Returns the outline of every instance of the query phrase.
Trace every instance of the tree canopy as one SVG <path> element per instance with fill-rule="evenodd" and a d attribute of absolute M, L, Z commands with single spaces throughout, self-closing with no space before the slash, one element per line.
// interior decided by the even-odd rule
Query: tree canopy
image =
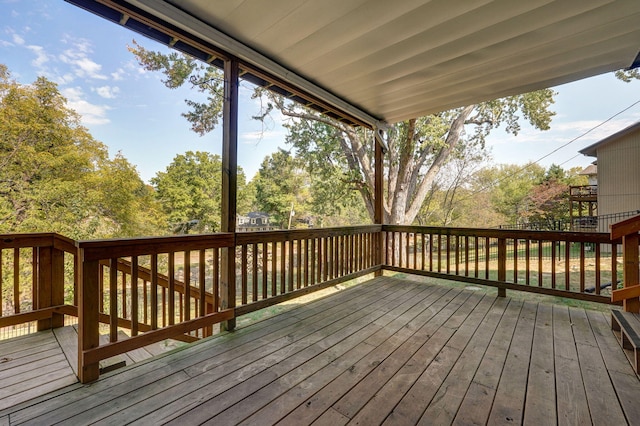
<path fill-rule="evenodd" d="M 550 109 L 554 93 L 551 89 L 534 92 L 505 98 L 459 108 L 398 123 L 390 127 L 387 132 L 388 151 L 385 157 L 385 195 L 384 210 L 386 223 L 412 223 L 418 214 L 440 171 L 452 158 L 463 156 L 476 147 L 483 147 L 487 135 L 499 126 L 515 136 L 520 128 L 520 121 L 525 119 L 538 129 L 548 129 L 553 113 Z M 257 89 L 255 96 L 263 97 L 265 108 L 257 118 L 264 117 L 275 109 L 290 118 L 286 125 L 289 132 L 287 139 L 306 168 L 321 176 L 332 177 L 332 193 L 350 190 L 358 191 L 369 214 L 373 218 L 374 171 L 373 166 L 373 139 L 371 133 L 363 129 L 351 127 L 291 102 L 267 90 Z M 213 128 L 220 118 L 222 98 L 220 94 L 221 71 L 183 55 L 175 53 L 165 54 L 148 50 L 134 42 L 130 50 L 145 69 L 161 72 L 165 75 L 163 82 L 170 89 L 189 82 L 208 96 L 206 104 L 187 100 L 190 111 L 183 115 L 191 122 L 193 130 L 201 134 Z"/>
<path fill-rule="evenodd" d="M 189 152 L 175 156 L 171 164 L 162 172 L 158 172 L 151 182 L 156 190 L 156 196 L 167 217 L 170 231 L 174 233 L 211 233 L 220 231 L 221 205 L 221 182 L 222 164 L 220 156 L 201 151 Z M 246 209 L 249 202 L 244 194 L 245 180 L 244 172 L 239 167 L 238 174 L 238 204 L 239 210 Z"/>
<path fill-rule="evenodd" d="M 95 140 L 81 124 L 79 115 L 67 107 L 66 100 L 59 92 L 56 84 L 40 76 L 32 85 L 24 85 L 13 80 L 6 66 L 0 64 L 0 232 L 57 232 L 75 239 L 139 235 L 156 233 L 161 218 L 154 206 L 151 189 L 142 182 L 135 168 L 121 154 L 110 160 L 106 145 Z"/>

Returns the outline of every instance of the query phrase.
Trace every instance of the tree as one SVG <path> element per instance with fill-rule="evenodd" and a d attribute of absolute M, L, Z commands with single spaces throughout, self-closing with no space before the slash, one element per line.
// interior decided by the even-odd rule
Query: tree
<path fill-rule="evenodd" d="M 498 224 L 517 224 L 526 208 L 526 199 L 533 188 L 543 182 L 545 174 L 545 168 L 535 163 L 529 163 L 523 166 L 514 164 L 503 164 L 479 170 L 475 175 L 473 181 L 474 193 L 489 193 L 490 209 L 502 216 Z"/>
<path fill-rule="evenodd" d="M 557 165 L 552 164 L 546 172 L 542 182 L 532 188 L 526 198 L 524 199 L 525 209 L 521 214 L 521 218 L 531 223 L 541 225 L 549 229 L 556 229 L 556 224 L 563 223 L 568 223 L 570 220 L 570 210 L 569 187 L 572 185 L 582 185 L 586 184 L 586 177 L 578 175 L 579 169 L 575 168 L 568 171 Z"/>
<path fill-rule="evenodd" d="M 553 91 L 546 89 L 526 94 L 514 96 L 459 108 L 394 124 L 387 131 L 388 152 L 385 157 L 386 184 L 384 206 L 385 222 L 393 224 L 413 222 L 439 173 L 456 151 L 473 146 L 484 146 L 485 139 L 491 130 L 504 126 L 507 132 L 517 135 L 521 116 L 538 129 L 548 129 L 553 113 L 548 109 L 553 102 Z M 372 135 L 365 130 L 354 128 L 310 110 L 296 103 L 289 102 L 269 91 L 258 89 L 255 96 L 266 96 L 265 109 L 260 116 L 264 117 L 275 108 L 291 119 L 287 125 L 289 132 L 288 141 L 305 161 L 306 166 L 314 171 L 332 169 L 331 174 L 340 176 L 343 187 L 354 188 L 358 191 L 371 218 L 374 212 L 374 176 Z M 192 58 L 174 53 L 167 55 L 147 50 L 135 43 L 130 49 L 142 66 L 149 70 L 162 71 L 166 77 L 164 82 L 167 87 L 177 87 L 188 81 L 209 95 L 208 104 L 190 102 L 191 111 L 185 115 L 195 131 L 202 132 L 215 126 L 220 116 L 212 112 L 219 111 L 221 101 L 216 83 L 219 79 L 219 70 L 195 62 Z"/>
<path fill-rule="evenodd" d="M 221 182 L 222 164 L 220 156 L 204 152 L 195 152 L 189 151 L 184 154 L 178 154 L 164 172 L 158 172 L 151 182 L 155 189 L 157 198 L 167 216 L 169 228 L 175 233 L 208 233 L 220 231 L 221 205 Z M 238 173 L 238 191 L 239 207 L 247 202 L 243 194 L 245 183 L 244 173 L 240 167 Z"/>
<path fill-rule="evenodd" d="M 107 147 L 95 140 L 80 123 L 79 115 L 67 107 L 65 98 L 59 93 L 56 85 L 41 76 L 31 85 L 22 85 L 13 80 L 6 66 L 0 64 L 0 232 L 57 232 L 76 239 L 128 236 L 154 231 L 153 220 L 141 220 L 142 215 L 147 218 L 156 216 L 152 205 L 147 204 L 149 192 L 132 166 L 120 155 L 113 160 L 109 159 Z"/>
<path fill-rule="evenodd" d="M 259 209 L 272 215 L 273 222 L 278 223 L 280 228 L 285 229 L 289 228 L 290 216 L 295 216 L 299 218 L 308 217 L 312 214 L 307 203 L 310 183 L 307 174 L 299 167 L 299 163 L 288 151 L 280 150 L 264 159 L 254 180 L 256 189 L 256 202 Z"/>

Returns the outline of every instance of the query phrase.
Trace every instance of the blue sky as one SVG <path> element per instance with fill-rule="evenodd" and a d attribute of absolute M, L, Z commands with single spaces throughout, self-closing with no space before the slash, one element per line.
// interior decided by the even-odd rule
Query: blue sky
<path fill-rule="evenodd" d="M 161 84 L 159 75 L 142 71 L 126 48 L 134 39 L 147 48 L 161 50 L 165 48 L 141 36 L 59 0 L 0 0 L 0 62 L 8 66 L 14 78 L 22 83 L 32 83 L 40 74 L 56 82 L 71 107 L 82 115 L 83 121 L 95 138 L 108 146 L 112 156 L 119 151 L 136 166 L 142 178 L 147 181 L 171 162 L 175 155 L 192 149 L 220 153 L 220 130 L 201 137 L 189 130 L 189 124 L 179 114 L 187 110 L 183 100 L 194 96 L 187 88 L 170 91 Z M 541 157 L 640 100 L 640 81 L 625 84 L 608 74 L 557 87 L 556 104 L 552 107 L 557 113 L 550 131 L 542 132 L 524 126 L 520 134 L 514 138 L 500 130 L 493 133 L 487 142 L 495 163 L 525 163 Z M 257 112 L 257 103 L 250 99 L 251 90 L 246 86 L 241 92 L 239 163 L 251 178 L 264 157 L 284 143 L 285 132 L 274 122 L 265 129 L 249 118 Z M 563 167 L 586 166 L 592 159 L 581 156 L 569 161 L 580 149 L 633 123 L 640 120 L 640 103 L 604 125 L 541 162 L 545 166 L 564 163 Z"/>

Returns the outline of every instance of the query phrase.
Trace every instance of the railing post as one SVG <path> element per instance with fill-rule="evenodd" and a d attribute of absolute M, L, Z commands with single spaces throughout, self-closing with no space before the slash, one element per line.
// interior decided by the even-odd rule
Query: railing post
<path fill-rule="evenodd" d="M 507 251 L 506 238 L 500 237 L 498 240 L 498 282 L 506 282 L 506 265 Z M 506 297 L 506 288 L 498 288 L 498 297 Z"/>
<path fill-rule="evenodd" d="M 61 250 L 55 249 L 53 246 L 37 247 L 37 264 L 37 297 L 34 297 L 37 302 L 33 309 L 41 309 L 64 304 L 64 254 Z M 45 319 L 37 321 L 37 330 L 40 331 L 53 328 L 62 327 L 64 324 L 64 315 L 60 314 L 54 313 L 50 319 Z"/>
<path fill-rule="evenodd" d="M 639 275 L 639 237 L 638 232 L 623 236 L 623 250 L 624 268 L 623 270 L 624 288 L 628 288 L 640 284 Z M 623 310 L 627 312 L 640 313 L 640 300 L 637 296 L 632 298 L 624 299 L 623 304 Z"/>
<path fill-rule="evenodd" d="M 80 250 L 81 261 L 81 278 L 79 284 L 78 293 L 78 372 L 79 378 L 82 383 L 86 383 L 97 380 L 99 376 L 99 363 L 95 363 L 86 365 L 84 359 L 84 351 L 90 350 L 99 346 L 99 331 L 98 327 L 99 315 L 98 294 L 100 266 L 98 260 L 84 261 L 84 250 Z"/>

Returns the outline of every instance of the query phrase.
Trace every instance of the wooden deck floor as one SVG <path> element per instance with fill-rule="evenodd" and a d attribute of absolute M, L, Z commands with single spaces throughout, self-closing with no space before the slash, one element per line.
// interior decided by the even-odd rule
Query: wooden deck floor
<path fill-rule="evenodd" d="M 607 425 L 640 424 L 640 383 L 611 332 L 609 320 L 603 313 L 562 306 L 517 301 L 476 292 L 383 277 L 293 309 L 272 318 L 196 344 L 184 349 L 107 374 L 91 386 L 74 385 L 0 411 L 0 425 L 35 424 L 177 424 L 282 424 L 286 425 L 395 424 L 482 424 L 581 425 L 589 423 Z"/>

